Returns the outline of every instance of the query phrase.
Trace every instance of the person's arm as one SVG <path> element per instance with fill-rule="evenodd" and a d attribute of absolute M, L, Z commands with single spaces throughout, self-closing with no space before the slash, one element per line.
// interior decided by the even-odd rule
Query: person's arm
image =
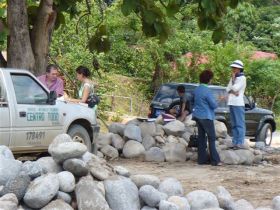
<path fill-rule="evenodd" d="M 216 102 L 215 98 L 211 92 L 210 91 L 208 95 L 207 93 L 207 101 L 211 109 L 213 109 L 213 110 L 217 108 L 218 106 L 217 102 Z"/>
<path fill-rule="evenodd" d="M 89 96 L 90 92 L 90 87 L 89 85 L 85 85 L 83 89 L 82 98 L 80 99 L 75 99 L 71 98 L 66 101 L 77 103 L 86 103 L 87 100 Z"/>
<path fill-rule="evenodd" d="M 58 85 L 57 90 L 56 88 L 56 92 L 59 97 L 64 95 L 64 87 L 63 80 L 60 79 Z"/>
<path fill-rule="evenodd" d="M 237 81 L 236 81 L 234 85 L 232 85 L 231 90 L 235 92 L 239 92 L 242 88 L 246 82 L 246 78 L 242 76 L 243 77 L 239 77 Z"/>

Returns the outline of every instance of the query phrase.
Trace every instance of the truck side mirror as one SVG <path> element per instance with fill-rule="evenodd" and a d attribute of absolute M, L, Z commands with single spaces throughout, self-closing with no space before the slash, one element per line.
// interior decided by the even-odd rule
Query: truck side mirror
<path fill-rule="evenodd" d="M 55 91 L 50 91 L 49 95 L 48 96 L 48 104 L 53 105 L 57 104 L 56 103 L 57 95 Z"/>

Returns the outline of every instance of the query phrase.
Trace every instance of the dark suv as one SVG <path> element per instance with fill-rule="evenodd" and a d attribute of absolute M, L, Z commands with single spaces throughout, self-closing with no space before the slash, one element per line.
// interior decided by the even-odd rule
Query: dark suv
<path fill-rule="evenodd" d="M 246 96 L 244 96 L 245 104 L 246 135 L 250 140 L 255 141 L 263 141 L 268 147 L 271 143 L 272 139 L 272 134 L 276 129 L 276 125 L 273 112 L 269 110 L 256 107 L 255 103 Z M 192 101 L 192 92 L 199 84 L 185 83 L 168 83 L 162 85 L 159 90 L 154 97 L 151 103 L 150 108 L 150 112 L 149 117 L 156 117 L 167 110 L 179 106 L 179 97 L 177 93 L 176 89 L 178 85 L 184 85 L 186 90 L 186 95 L 189 101 Z M 226 126 L 231 136 L 231 128 L 229 110 L 226 100 L 218 100 L 221 98 L 226 98 L 227 96 L 226 88 L 221 86 L 209 85 L 209 88 L 212 89 L 214 95 L 217 99 L 218 107 L 215 111 L 216 115 L 216 120 L 223 122 Z"/>

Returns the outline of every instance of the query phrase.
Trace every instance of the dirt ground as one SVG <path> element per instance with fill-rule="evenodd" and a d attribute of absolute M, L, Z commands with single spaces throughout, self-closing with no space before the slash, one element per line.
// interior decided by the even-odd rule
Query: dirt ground
<path fill-rule="evenodd" d="M 269 159 L 273 164 L 251 166 L 233 165 L 224 165 L 220 167 L 216 167 L 205 165 L 199 165 L 192 161 L 189 161 L 181 163 L 170 163 L 166 162 L 160 163 L 144 162 L 139 160 L 119 159 L 110 163 L 114 165 L 120 165 L 127 168 L 132 174 L 149 174 L 158 176 L 161 180 L 167 177 L 173 177 L 178 179 L 183 185 L 186 194 L 194 190 L 205 190 L 213 192 L 216 192 L 216 187 L 220 185 L 224 187 L 230 192 L 236 202 L 238 199 L 247 199 L 255 208 L 260 207 L 271 207 L 272 199 L 276 196 L 280 195 L 280 154 L 277 155 L 271 155 Z M 278 148 L 280 147 L 280 132 L 275 132 L 273 136 L 272 145 L 270 146 Z"/>

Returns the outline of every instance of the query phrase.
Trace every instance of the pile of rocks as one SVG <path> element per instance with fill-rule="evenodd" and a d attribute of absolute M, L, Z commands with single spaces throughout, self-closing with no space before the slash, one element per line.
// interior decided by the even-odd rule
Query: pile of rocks
<path fill-rule="evenodd" d="M 159 119 L 154 122 L 145 122 L 135 119 L 130 121 L 126 124 L 116 123 L 112 123 L 109 127 L 109 132 L 100 134 L 97 142 L 99 151 L 100 151 L 99 155 L 104 156 L 109 159 L 115 159 L 121 156 L 127 158 L 142 158 L 146 161 L 165 161 L 170 162 L 192 160 L 197 161 L 197 152 L 196 148 L 188 147 L 191 135 L 197 133 L 196 122 L 191 120 L 191 116 L 188 116 L 184 123 L 176 120 L 164 124 L 162 120 Z M 215 120 L 216 138 L 217 136 L 216 147 L 217 149 L 222 161 L 227 164 L 242 164 L 251 165 L 255 163 L 257 164 L 263 161 L 264 154 L 268 152 L 264 150 L 265 148 L 263 144 L 258 144 L 257 148 L 251 148 L 247 142 L 246 148 L 241 150 L 233 150 L 229 148 L 232 144 L 232 139 L 228 134 L 226 126 L 221 122 Z"/>
<path fill-rule="evenodd" d="M 22 162 L 14 159 L 12 152 L 5 146 L 0 146 L 0 209 L 11 210 L 30 210 L 34 209 L 53 210 L 91 209 L 106 210 L 158 210 L 199 210 L 208 209 L 217 210 L 221 209 L 244 210 L 254 210 L 253 206 L 247 201 L 243 199 L 235 201 L 227 190 L 221 186 L 217 187 L 217 192 L 214 193 L 203 190 L 198 190 L 190 192 L 186 195 L 180 182 L 173 178 L 166 178 L 161 181 L 158 177 L 151 175 L 131 175 L 129 171 L 121 166 L 112 166 L 103 159 L 88 152 L 85 146 L 81 143 L 73 142 L 67 134 L 63 134 L 56 137 L 49 147 L 49 152 L 52 157 L 43 157 L 35 161 L 30 161 Z M 272 203 L 273 209 L 280 209 L 280 195 L 273 199 Z M 271 208 L 258 208 L 258 210 L 268 210 Z"/>

